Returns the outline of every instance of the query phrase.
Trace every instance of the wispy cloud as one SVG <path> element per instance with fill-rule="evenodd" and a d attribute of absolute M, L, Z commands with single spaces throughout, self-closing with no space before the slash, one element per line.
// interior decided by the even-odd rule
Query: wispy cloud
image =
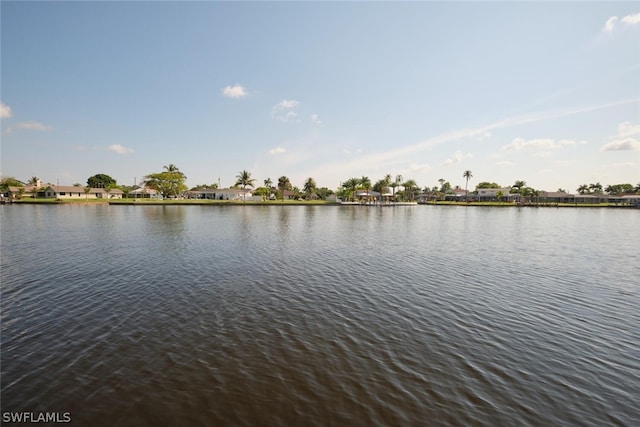
<path fill-rule="evenodd" d="M 107 147 L 107 151 L 108 150 L 121 155 L 133 153 L 134 151 L 133 149 L 126 147 L 120 144 L 112 144 Z"/>
<path fill-rule="evenodd" d="M 629 137 L 630 138 L 618 139 L 614 140 L 606 144 L 601 147 L 600 151 L 640 151 L 640 143 L 637 139 Z"/>
<path fill-rule="evenodd" d="M 620 137 L 628 137 L 638 135 L 640 135 L 640 125 L 634 125 L 629 122 L 623 122 L 618 125 L 618 132 L 617 136 Z"/>
<path fill-rule="evenodd" d="M 526 149 L 558 149 L 564 146 L 582 144 L 587 142 L 562 139 L 557 141 L 553 139 L 534 139 L 526 140 L 523 138 L 515 138 L 511 143 L 502 147 L 502 151 L 518 151 Z"/>
<path fill-rule="evenodd" d="M 52 127 L 38 122 L 33 121 L 29 121 L 27 122 L 21 122 L 14 126 L 15 129 L 31 130 L 38 131 L 48 131 L 53 129 Z"/>
<path fill-rule="evenodd" d="M 448 132 L 434 136 L 416 144 L 408 145 L 394 149 L 357 157 L 359 158 L 342 161 L 329 165 L 320 165 L 311 175 L 321 175 L 326 174 L 327 170 L 337 171 L 355 171 L 371 169 L 380 170 L 378 169 L 396 168 L 408 158 L 414 158 L 438 145 L 462 139 L 475 138 L 498 129 L 508 128 L 581 114 L 640 102 L 640 98 L 634 98 L 581 107 L 568 108 L 563 110 L 544 111 L 509 117 L 481 126 L 473 128 L 465 128 Z"/>
<path fill-rule="evenodd" d="M 295 100 L 288 100 L 284 99 L 272 108 L 272 117 L 275 119 L 285 123 L 299 122 L 298 113 L 293 109 L 301 103 Z"/>
<path fill-rule="evenodd" d="M 465 159 L 473 157 L 471 153 L 466 153 L 466 154 L 459 150 L 457 150 L 457 151 L 453 153 L 451 157 L 447 158 L 441 165 L 446 166 L 456 164 L 461 162 Z"/>
<path fill-rule="evenodd" d="M 41 132 L 53 130 L 53 127 L 44 124 L 39 122 L 31 121 L 24 122 L 18 123 L 3 130 L 3 134 L 7 135 L 11 134 L 17 130 L 41 131 Z"/>
<path fill-rule="evenodd" d="M 606 21 L 604 26 L 602 29 L 603 32 L 605 32 L 609 33 L 613 31 L 615 27 L 616 22 L 618 21 L 618 17 L 616 16 L 612 16 Z"/>
<path fill-rule="evenodd" d="M 286 153 L 286 149 L 285 149 L 281 147 L 275 147 L 277 148 L 270 149 L 269 152 L 270 155 L 277 155 Z"/>
<path fill-rule="evenodd" d="M 237 84 L 233 86 L 226 86 L 222 91 L 223 96 L 230 98 L 240 98 L 244 97 L 248 95 L 247 89 L 239 84 Z"/>
<path fill-rule="evenodd" d="M 640 24 L 640 13 L 633 14 L 627 15 L 619 19 L 618 16 L 611 16 L 605 23 L 602 29 L 603 33 L 611 34 L 616 28 L 619 22 L 626 26 L 630 26 Z"/>
<path fill-rule="evenodd" d="M 622 18 L 620 22 L 630 25 L 640 24 L 640 13 L 635 13 L 637 14 L 628 15 Z"/>
<path fill-rule="evenodd" d="M 12 116 L 12 112 L 10 107 L 9 106 L 5 104 L 0 102 L 0 118 L 4 119 L 5 118 L 9 118 Z"/>
<path fill-rule="evenodd" d="M 319 117 L 318 114 L 311 114 L 310 118 L 311 118 L 312 123 L 317 124 L 322 124 L 322 122 Z"/>
<path fill-rule="evenodd" d="M 599 151 L 640 151 L 640 142 L 637 137 L 640 133 L 640 125 L 634 125 L 629 122 L 623 122 L 618 125 L 617 134 L 609 138 L 611 140 L 601 147 Z"/>
<path fill-rule="evenodd" d="M 503 160 L 505 161 L 499 161 L 494 164 L 497 166 L 511 166 L 515 165 L 515 163 L 511 161 Z"/>

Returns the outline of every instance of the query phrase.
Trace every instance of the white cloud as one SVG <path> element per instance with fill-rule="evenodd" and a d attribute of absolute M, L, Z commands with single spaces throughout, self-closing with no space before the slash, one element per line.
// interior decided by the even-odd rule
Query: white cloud
<path fill-rule="evenodd" d="M 407 145 L 381 152 L 373 153 L 354 159 L 347 159 L 331 164 L 330 169 L 335 171 L 360 170 L 368 168 L 387 168 L 396 165 L 398 161 L 409 156 L 416 156 L 444 143 L 455 141 L 467 138 L 474 138 L 497 129 L 510 128 L 522 125 L 546 121 L 616 107 L 623 105 L 636 104 L 640 98 L 630 98 L 622 100 L 562 110 L 555 110 L 535 112 L 517 116 L 508 117 L 474 128 L 463 128 L 434 136 L 415 144 Z M 308 172 L 311 176 L 327 174 L 328 165 L 321 165 Z"/>
<path fill-rule="evenodd" d="M 512 166 L 516 163 L 510 161 L 506 161 L 506 160 L 504 161 L 499 161 L 495 163 L 495 165 L 500 166 Z"/>
<path fill-rule="evenodd" d="M 602 30 L 604 32 L 609 32 L 609 33 L 613 31 L 616 23 L 618 21 L 618 17 L 616 16 L 611 16 L 606 22 Z"/>
<path fill-rule="evenodd" d="M 322 122 L 317 114 L 311 114 L 310 119 L 311 117 L 311 121 L 315 124 L 322 124 Z"/>
<path fill-rule="evenodd" d="M 623 137 L 628 137 L 636 135 L 640 135 L 640 125 L 633 125 L 629 122 L 624 122 L 618 125 L 618 135 L 616 136 Z"/>
<path fill-rule="evenodd" d="M 284 154 L 286 151 L 287 150 L 281 147 L 277 147 L 270 150 L 269 149 L 269 154 L 271 155 L 275 155 Z"/>
<path fill-rule="evenodd" d="M 284 122 L 284 123 L 299 122 L 297 111 L 292 110 L 301 103 L 295 100 L 286 100 L 286 99 L 276 104 L 272 109 L 272 117 L 277 120 Z"/>
<path fill-rule="evenodd" d="M 640 22 L 640 13 L 637 13 L 632 15 L 628 15 L 622 18 L 621 21 L 622 22 L 629 25 L 639 24 Z"/>
<path fill-rule="evenodd" d="M 631 14 L 624 17 L 620 19 L 616 16 L 612 16 L 606 21 L 604 26 L 602 29 L 602 33 L 612 33 L 615 29 L 617 25 L 618 21 L 628 26 L 633 25 L 640 24 L 640 12 L 635 14 Z"/>
<path fill-rule="evenodd" d="M 248 95 L 248 93 L 245 87 L 244 87 L 239 84 L 237 84 L 233 86 L 226 86 L 222 91 L 223 96 L 230 98 L 240 98 L 244 97 Z"/>
<path fill-rule="evenodd" d="M 285 99 L 276 105 L 276 108 L 281 109 L 290 109 L 295 107 L 300 104 L 298 101 L 294 100 L 287 100 Z"/>
<path fill-rule="evenodd" d="M 640 151 L 640 142 L 634 138 L 630 137 L 622 139 L 617 139 L 610 142 L 601 147 L 600 151 Z"/>
<path fill-rule="evenodd" d="M 609 138 L 611 140 L 600 148 L 600 151 L 640 151 L 640 141 L 635 136 L 640 134 L 640 125 L 634 125 L 629 122 L 623 122 L 618 125 L 617 134 Z"/>
<path fill-rule="evenodd" d="M 108 150 L 118 154 L 129 154 L 134 152 L 134 150 L 130 148 L 124 146 L 120 144 L 113 144 L 107 147 Z"/>
<path fill-rule="evenodd" d="M 38 122 L 30 121 L 29 122 L 25 122 L 19 123 L 13 128 L 20 129 L 28 130 L 43 131 L 47 131 L 52 130 L 52 127 Z"/>
<path fill-rule="evenodd" d="M 514 138 L 511 143 L 502 147 L 502 151 L 518 151 L 526 149 L 557 149 L 563 146 L 582 144 L 586 144 L 586 141 L 579 141 L 564 139 L 556 141 L 554 139 L 542 138 L 527 140 L 523 138 Z"/>
<path fill-rule="evenodd" d="M 9 118 L 12 116 L 12 112 L 10 107 L 9 106 L 5 104 L 0 102 L 0 118 Z"/>
<path fill-rule="evenodd" d="M 469 153 L 465 154 L 461 151 L 457 150 L 451 157 L 445 160 L 442 164 L 443 165 L 450 165 L 459 163 L 463 161 L 464 159 L 472 157 L 472 154 Z"/>

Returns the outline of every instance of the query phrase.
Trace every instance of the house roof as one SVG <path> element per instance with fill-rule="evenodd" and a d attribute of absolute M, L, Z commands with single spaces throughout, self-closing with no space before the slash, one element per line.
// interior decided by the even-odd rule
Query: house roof
<path fill-rule="evenodd" d="M 540 197 L 555 198 L 569 198 L 576 197 L 572 194 L 563 192 L 551 192 L 543 191 L 541 192 L 540 193 Z"/>
<path fill-rule="evenodd" d="M 78 193 L 84 193 L 84 187 L 78 186 L 68 186 L 48 185 L 45 190 L 46 191 L 50 189 L 57 193 L 63 192 Z M 101 193 L 106 192 L 105 188 L 91 188 L 89 193 Z M 116 191 L 114 189 L 112 192 Z"/>
<path fill-rule="evenodd" d="M 367 191 L 361 190 L 363 191 L 357 191 L 356 194 L 355 192 L 356 196 L 372 196 L 376 197 L 380 196 L 380 193 L 375 191 L 369 190 L 371 191 Z"/>

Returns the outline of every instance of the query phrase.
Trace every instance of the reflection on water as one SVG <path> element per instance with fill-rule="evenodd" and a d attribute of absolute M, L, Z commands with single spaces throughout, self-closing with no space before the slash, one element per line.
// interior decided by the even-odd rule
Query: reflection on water
<path fill-rule="evenodd" d="M 69 411 L 77 425 L 636 425 L 640 415 L 635 396 L 640 395 L 640 291 L 638 287 L 637 240 L 629 230 L 640 229 L 640 214 L 630 210 L 548 209 L 490 209 L 419 206 L 408 207 L 180 206 L 2 206 L 2 248 L 1 351 L 2 411 Z"/>

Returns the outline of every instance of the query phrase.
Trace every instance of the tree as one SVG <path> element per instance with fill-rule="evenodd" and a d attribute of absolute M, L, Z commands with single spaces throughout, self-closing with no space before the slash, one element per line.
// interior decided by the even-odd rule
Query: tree
<path fill-rule="evenodd" d="M 334 192 L 326 187 L 322 187 L 320 188 L 316 188 L 315 191 L 317 196 L 322 200 L 326 200 L 326 198 L 330 195 L 335 194 Z"/>
<path fill-rule="evenodd" d="M 285 176 L 281 176 L 278 180 L 278 188 L 281 192 L 281 199 L 284 200 L 284 196 L 285 190 L 291 190 L 292 188 L 291 182 L 290 182 L 289 178 Z"/>
<path fill-rule="evenodd" d="M 416 181 L 412 179 L 409 179 L 402 184 L 404 188 L 405 198 L 408 195 L 409 202 L 414 200 L 414 194 L 413 190 L 418 187 Z"/>
<path fill-rule="evenodd" d="M 87 202 L 88 198 L 88 194 L 90 193 L 91 189 L 91 187 L 89 186 L 85 186 L 87 187 L 83 187 L 83 190 L 85 195 L 85 199 Z"/>
<path fill-rule="evenodd" d="M 248 186 L 253 187 L 253 182 L 256 180 L 251 178 L 251 173 L 246 171 L 247 170 L 243 170 L 236 176 L 237 180 L 235 185 L 241 185 L 243 189 L 243 202 L 246 202 L 246 187 Z"/>
<path fill-rule="evenodd" d="M 310 197 L 312 193 L 315 193 L 316 189 L 316 183 L 314 179 L 310 177 L 306 180 L 306 181 L 303 187 L 304 194 L 308 197 Z"/>
<path fill-rule="evenodd" d="M 95 175 L 88 178 L 87 183 L 88 186 L 94 188 L 105 188 L 110 185 L 116 185 L 116 180 L 108 175 L 100 173 Z"/>
<path fill-rule="evenodd" d="M 476 190 L 480 189 L 484 189 L 501 188 L 500 185 L 494 182 L 481 182 L 475 186 Z"/>
<path fill-rule="evenodd" d="M 189 191 L 194 191 L 206 189 L 216 189 L 218 188 L 218 184 L 217 183 L 214 183 L 210 184 L 201 184 L 191 188 Z"/>
<path fill-rule="evenodd" d="M 590 193 L 589 187 L 587 184 L 583 184 L 579 186 L 576 191 L 581 195 L 587 194 Z"/>
<path fill-rule="evenodd" d="M 346 189 L 350 190 L 350 194 L 351 196 L 350 198 L 352 201 L 355 200 L 355 193 L 361 181 L 357 178 L 351 178 L 349 179 L 343 183 L 343 185 Z"/>
<path fill-rule="evenodd" d="M 271 194 L 271 189 L 266 187 L 257 187 L 253 192 L 253 194 L 258 196 L 262 197 L 263 201 Z"/>
<path fill-rule="evenodd" d="M 16 179 L 16 178 L 9 176 L 2 177 L 0 181 L 0 193 L 8 193 L 9 191 L 9 187 L 19 187 L 19 188 L 23 187 L 23 183 Z"/>
<path fill-rule="evenodd" d="M 153 173 L 145 176 L 145 184 L 149 187 L 161 193 L 163 197 L 176 196 L 182 192 L 187 190 L 185 183 L 186 177 L 176 166 L 172 164 L 168 166 L 164 166 L 165 171 L 157 173 Z"/>
<path fill-rule="evenodd" d="M 522 188 L 526 186 L 526 182 L 524 181 L 518 180 L 520 181 L 515 181 L 515 182 L 512 187 L 510 193 L 515 193 L 520 194 L 522 189 Z"/>
<path fill-rule="evenodd" d="M 473 176 L 471 171 L 470 170 L 466 170 L 463 174 L 463 178 L 467 179 L 466 180 L 465 190 L 466 194 L 466 200 L 468 203 L 468 183 L 469 179 Z"/>
<path fill-rule="evenodd" d="M 398 183 L 394 181 L 389 184 L 389 185 L 392 189 L 392 196 L 395 201 L 395 196 L 396 188 L 398 187 Z"/>
<path fill-rule="evenodd" d="M 591 184 L 589 186 L 589 190 L 594 194 L 599 194 L 597 195 L 603 194 L 603 189 L 602 185 L 598 182 L 599 183 Z"/>
<path fill-rule="evenodd" d="M 35 186 L 37 186 L 40 181 L 40 178 L 36 177 L 38 176 L 33 176 L 29 179 L 28 184 L 28 185 Z"/>

